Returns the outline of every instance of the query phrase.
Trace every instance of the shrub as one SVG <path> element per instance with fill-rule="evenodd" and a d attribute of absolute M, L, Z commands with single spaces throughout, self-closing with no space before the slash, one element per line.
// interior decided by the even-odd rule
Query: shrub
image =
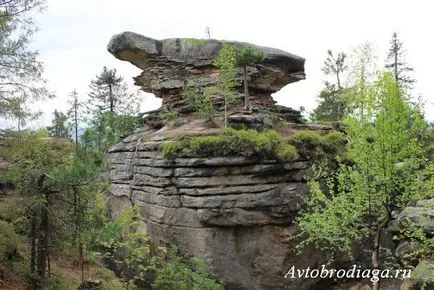
<path fill-rule="evenodd" d="M 317 132 L 309 130 L 304 130 L 306 131 L 301 131 L 295 132 L 292 136 L 292 142 L 297 145 L 301 145 L 307 148 L 311 149 L 315 149 L 315 148 L 323 143 L 323 139 L 321 135 Z"/>
<path fill-rule="evenodd" d="M 194 88 L 188 88 L 184 90 L 184 94 L 188 101 L 190 105 L 197 112 L 198 112 L 200 117 L 208 121 L 213 121 L 214 119 L 215 109 L 211 97 L 207 94 L 203 92 L 199 92 Z"/>
<path fill-rule="evenodd" d="M 309 130 L 303 131 L 295 132 L 292 137 L 292 142 L 303 155 L 309 155 L 313 157 L 320 157 L 326 154 L 336 154 L 344 151 L 346 142 L 345 134 L 335 131 L 333 131 L 323 135 L 317 132 Z"/>
<path fill-rule="evenodd" d="M 346 140 L 346 136 L 342 133 L 337 131 L 333 131 L 323 136 L 323 143 L 324 151 L 330 153 L 336 153 L 339 151 L 341 151 L 347 142 Z"/>
<path fill-rule="evenodd" d="M 170 260 L 164 263 L 161 268 L 157 269 L 156 273 L 157 277 L 153 285 L 153 289 L 160 290 L 169 290 L 173 289 L 186 290 L 197 290 L 201 289 L 212 290 L 224 290 L 224 286 L 211 278 L 210 278 L 207 265 L 202 260 L 195 258 L 192 259 L 190 265 L 183 263 L 181 257 L 177 255 L 175 250 L 170 258 Z"/>
<path fill-rule="evenodd" d="M 0 220 L 0 234 L 1 232 L 0 239 L 0 262 L 7 260 L 7 258 L 17 250 L 17 246 L 20 242 L 20 236 L 15 233 L 14 227 L 12 224 L 2 220 Z"/>
<path fill-rule="evenodd" d="M 163 122 L 166 125 L 171 126 L 175 126 L 179 125 L 181 119 L 178 113 L 176 112 L 171 111 L 169 108 L 166 107 L 165 106 L 161 112 L 160 110 L 159 117 Z"/>
<path fill-rule="evenodd" d="M 175 158 L 178 153 L 182 150 L 182 145 L 178 142 L 169 142 L 171 143 L 166 143 L 164 144 L 162 149 L 162 153 L 165 158 L 170 159 Z"/>

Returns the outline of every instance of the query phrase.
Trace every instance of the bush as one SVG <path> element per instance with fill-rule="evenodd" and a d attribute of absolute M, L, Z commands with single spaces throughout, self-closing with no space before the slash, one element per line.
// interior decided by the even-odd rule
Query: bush
<path fill-rule="evenodd" d="M 315 149 L 315 148 L 323 143 L 323 137 L 317 132 L 309 130 L 305 130 L 307 131 L 301 131 L 295 132 L 292 136 L 292 142 L 297 145 L 301 145 L 307 148 L 311 149 Z"/>
<path fill-rule="evenodd" d="M 166 107 L 165 106 L 161 112 L 160 110 L 159 117 L 163 122 L 165 125 L 172 126 L 176 126 L 180 124 L 181 119 L 178 113 L 173 111 Z"/>
<path fill-rule="evenodd" d="M 276 159 L 293 159 L 297 158 L 296 150 L 294 146 L 288 144 L 282 136 L 276 131 L 272 130 L 268 130 L 261 132 L 252 129 L 246 130 L 237 130 L 229 128 L 224 130 L 217 135 L 194 137 L 186 139 L 183 143 L 186 149 L 195 154 L 206 157 L 237 156 L 254 157 Z"/>
<path fill-rule="evenodd" d="M 163 156 L 168 159 L 172 159 L 176 157 L 176 156 L 182 149 L 182 145 L 178 142 L 169 142 L 171 143 L 166 143 L 163 145 L 162 152 Z"/>
<path fill-rule="evenodd" d="M 192 258 L 190 266 L 182 262 L 182 259 L 174 252 L 170 260 L 164 263 L 161 268 L 157 269 L 156 273 L 157 277 L 153 285 L 153 289 L 160 290 L 170 290 L 174 289 L 185 290 L 224 290 L 224 286 L 211 278 L 209 276 L 207 265 L 200 259 Z"/>
<path fill-rule="evenodd" d="M 191 107 L 192 107 L 194 111 L 198 112 L 200 117 L 208 121 L 213 121 L 214 119 L 215 109 L 211 97 L 207 94 L 203 92 L 199 92 L 194 88 L 188 88 L 184 90 L 184 94 Z"/>
<path fill-rule="evenodd" d="M 9 256 L 13 254 L 17 249 L 17 247 L 20 242 L 20 237 L 19 235 L 15 233 L 14 227 L 12 224 L 2 220 L 0 220 L 0 234 L 1 232 L 0 239 L 0 262 L 7 260 Z"/>
<path fill-rule="evenodd" d="M 323 135 L 317 132 L 309 130 L 305 131 L 301 131 L 295 132 L 292 136 L 292 142 L 303 155 L 308 155 L 316 157 L 324 156 L 322 155 L 326 154 L 336 154 L 345 150 L 346 138 L 344 134 L 336 131 L 333 131 Z"/>

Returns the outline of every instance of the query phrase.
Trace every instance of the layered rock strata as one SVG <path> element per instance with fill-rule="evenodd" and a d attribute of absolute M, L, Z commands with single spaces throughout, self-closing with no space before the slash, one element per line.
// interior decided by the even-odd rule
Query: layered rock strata
<path fill-rule="evenodd" d="M 301 255 L 296 255 L 294 235 L 298 232 L 293 219 L 303 204 L 303 198 L 307 193 L 307 186 L 304 177 L 310 173 L 307 161 L 281 162 L 270 160 L 249 159 L 242 157 L 223 157 L 205 158 L 189 156 L 182 156 L 173 160 L 164 159 L 159 150 L 166 141 L 163 136 L 168 136 L 150 129 L 136 133 L 111 149 L 109 153 L 113 165 L 110 173 L 111 187 L 109 192 L 110 200 L 110 210 L 114 218 L 121 211 L 134 205 L 138 206 L 147 231 L 155 245 L 176 245 L 185 255 L 198 257 L 204 259 L 208 265 L 213 276 L 226 282 L 229 289 L 272 289 L 291 285 L 304 289 L 319 281 L 314 279 L 284 279 L 286 272 L 293 266 L 300 268 L 319 265 L 327 260 L 327 255 L 308 248 Z"/>
<path fill-rule="evenodd" d="M 147 232 L 155 245 L 175 244 L 184 255 L 203 258 L 209 266 L 211 273 L 215 278 L 225 281 L 228 289 L 276 289 L 291 285 L 299 289 L 305 289 L 319 281 L 312 279 L 285 279 L 286 272 L 294 265 L 299 269 L 319 265 L 327 260 L 327 254 L 307 249 L 300 255 L 296 255 L 294 235 L 298 232 L 294 220 L 303 203 L 303 198 L 307 193 L 306 176 L 309 172 L 309 165 L 306 160 L 286 161 L 251 159 L 239 156 L 210 158 L 186 155 L 170 160 L 162 156 L 161 149 L 164 144 L 187 135 L 207 135 L 216 133 L 221 129 L 207 126 L 205 122 L 196 118 L 186 102 L 182 92 L 187 87 L 208 86 L 217 84 L 219 71 L 212 65 L 224 42 L 215 40 L 170 39 L 160 41 L 129 32 L 113 36 L 107 48 L 117 58 L 128 61 L 144 71 L 135 80 L 137 85 L 163 99 L 163 105 L 177 111 L 186 119 L 180 127 L 154 126 L 152 122 L 158 122 L 158 110 L 149 116 L 143 128 L 110 149 L 109 154 L 112 164 L 110 175 L 111 187 L 109 192 L 111 213 L 114 218 L 123 210 L 135 204 L 139 209 Z M 275 105 L 270 95 L 286 85 L 304 78 L 304 59 L 280 50 L 250 45 L 255 49 L 264 51 L 265 60 L 247 67 L 252 108 L 252 112 L 231 111 L 229 121 L 235 125 L 259 128 L 273 126 L 273 114 L 280 114 L 282 122 L 296 121 L 300 116 L 298 111 Z M 214 106 L 221 107 L 222 99 L 213 95 Z M 245 46 L 250 44 L 234 42 L 226 42 L 232 45 Z M 243 100 L 242 90 L 240 86 L 238 98 Z"/>

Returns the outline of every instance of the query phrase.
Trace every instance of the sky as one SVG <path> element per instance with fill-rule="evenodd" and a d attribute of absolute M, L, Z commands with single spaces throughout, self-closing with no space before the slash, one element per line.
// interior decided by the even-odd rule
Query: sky
<path fill-rule="evenodd" d="M 205 28 L 209 26 L 211 38 L 242 41 L 281 49 L 305 58 L 306 80 L 288 85 L 272 96 L 280 104 L 294 108 L 303 106 L 309 111 L 316 107 L 316 97 L 323 86 L 324 76 L 321 69 L 328 50 L 350 52 L 358 45 L 368 41 L 374 44 L 378 58 L 378 67 L 383 67 L 392 32 L 398 32 L 407 52 L 407 62 L 415 70 L 411 76 L 417 80 L 413 93 L 421 96 L 426 103 L 425 108 L 427 118 L 434 121 L 434 87 L 432 83 L 434 40 L 430 37 L 434 21 L 430 1 L 391 1 L 385 0 L 343 1 L 337 0 L 319 1 L 307 0 L 300 1 L 270 0 L 264 1 L 248 0 L 231 1 L 223 0 L 216 1 L 164 0 L 155 1 L 133 0 L 47 0 L 47 9 L 34 18 L 40 29 L 35 36 L 32 46 L 39 51 L 41 60 L 44 64 L 47 87 L 57 95 L 56 99 L 37 104 L 34 108 L 39 108 L 45 113 L 35 126 L 45 126 L 50 122 L 52 110 L 56 109 L 66 111 L 69 92 L 76 88 L 83 100 L 87 98 L 89 82 L 106 66 L 117 69 L 129 84 L 133 86 L 132 78 L 141 72 L 131 64 L 118 60 L 107 52 L 107 45 L 112 35 L 126 31 L 132 31 L 156 39 L 180 37 L 206 38 Z M 142 111 L 157 109 L 162 101 L 149 94 L 143 93 Z"/>

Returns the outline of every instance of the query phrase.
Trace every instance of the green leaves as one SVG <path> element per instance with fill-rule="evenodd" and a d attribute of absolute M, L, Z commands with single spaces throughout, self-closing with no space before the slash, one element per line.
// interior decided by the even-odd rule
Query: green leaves
<path fill-rule="evenodd" d="M 33 116 L 26 107 L 29 102 L 38 100 L 44 97 L 49 97 L 50 95 L 44 86 L 44 81 L 41 76 L 43 70 L 42 63 L 37 60 L 38 53 L 29 48 L 32 36 L 36 30 L 28 12 L 32 11 L 36 11 L 42 8 L 45 1 L 37 0 L 11 0 L 11 1 L 0 1 L 0 110 L 0 116 L 4 116 L 8 117 L 12 116 L 18 118 L 20 122 L 24 122 L 24 120 Z"/>
<path fill-rule="evenodd" d="M 198 112 L 200 117 L 208 121 L 212 121 L 214 120 L 215 108 L 212 100 L 210 96 L 211 95 L 206 94 L 203 92 L 199 92 L 194 88 L 187 88 L 184 90 L 184 94 L 190 104 L 196 112 Z"/>
<path fill-rule="evenodd" d="M 267 130 L 260 132 L 252 129 L 246 130 L 237 130 L 228 128 L 221 131 L 218 135 L 202 136 L 185 138 L 183 142 L 178 142 L 167 143 L 163 148 L 163 153 L 166 158 L 174 158 L 180 152 L 182 148 L 194 154 L 205 157 L 241 156 L 252 157 L 292 160 L 298 157 L 295 147 L 287 143 L 285 139 L 277 131 L 271 130 Z"/>
<path fill-rule="evenodd" d="M 235 87 L 241 85 L 237 77 L 237 51 L 232 45 L 224 44 L 222 49 L 220 50 L 219 54 L 214 63 L 215 66 L 220 70 L 218 87 L 224 92 L 232 92 Z"/>
<path fill-rule="evenodd" d="M 262 61 L 264 59 L 265 55 L 263 51 L 252 48 L 254 47 L 248 46 L 244 46 L 240 48 L 234 48 L 235 50 L 235 56 L 237 65 L 242 66 L 248 65 L 253 63 Z"/>
<path fill-rule="evenodd" d="M 156 273 L 157 277 L 153 284 L 153 289 L 160 290 L 170 290 L 174 289 L 187 290 L 225 290 L 224 286 L 211 278 L 208 272 L 208 268 L 204 261 L 196 258 L 191 259 L 188 264 L 183 262 L 181 257 L 178 254 L 176 248 L 172 248 L 169 254 L 169 260 L 163 263 L 161 268 L 158 268 Z"/>
<path fill-rule="evenodd" d="M 366 237 L 372 237 L 384 231 L 391 218 L 392 211 L 401 210 L 407 205 L 419 198 L 423 185 L 421 178 L 424 167 L 424 149 L 418 136 L 426 129 L 426 124 L 416 108 L 407 101 L 397 86 L 392 75 L 385 73 L 372 85 L 364 87 L 362 119 L 359 114 L 345 121 L 347 136 L 350 142 L 346 153 L 352 161 L 352 165 L 339 164 L 339 169 L 331 173 L 325 168 L 316 168 L 316 174 L 310 182 L 311 193 L 307 200 L 308 206 L 298 219 L 299 224 L 306 243 L 312 243 L 322 247 L 350 251 L 352 243 Z M 303 139 L 313 146 L 318 146 L 321 139 L 317 136 L 303 136 Z M 332 137 L 332 143 L 339 140 Z M 302 137 L 296 135 L 296 140 Z"/>

